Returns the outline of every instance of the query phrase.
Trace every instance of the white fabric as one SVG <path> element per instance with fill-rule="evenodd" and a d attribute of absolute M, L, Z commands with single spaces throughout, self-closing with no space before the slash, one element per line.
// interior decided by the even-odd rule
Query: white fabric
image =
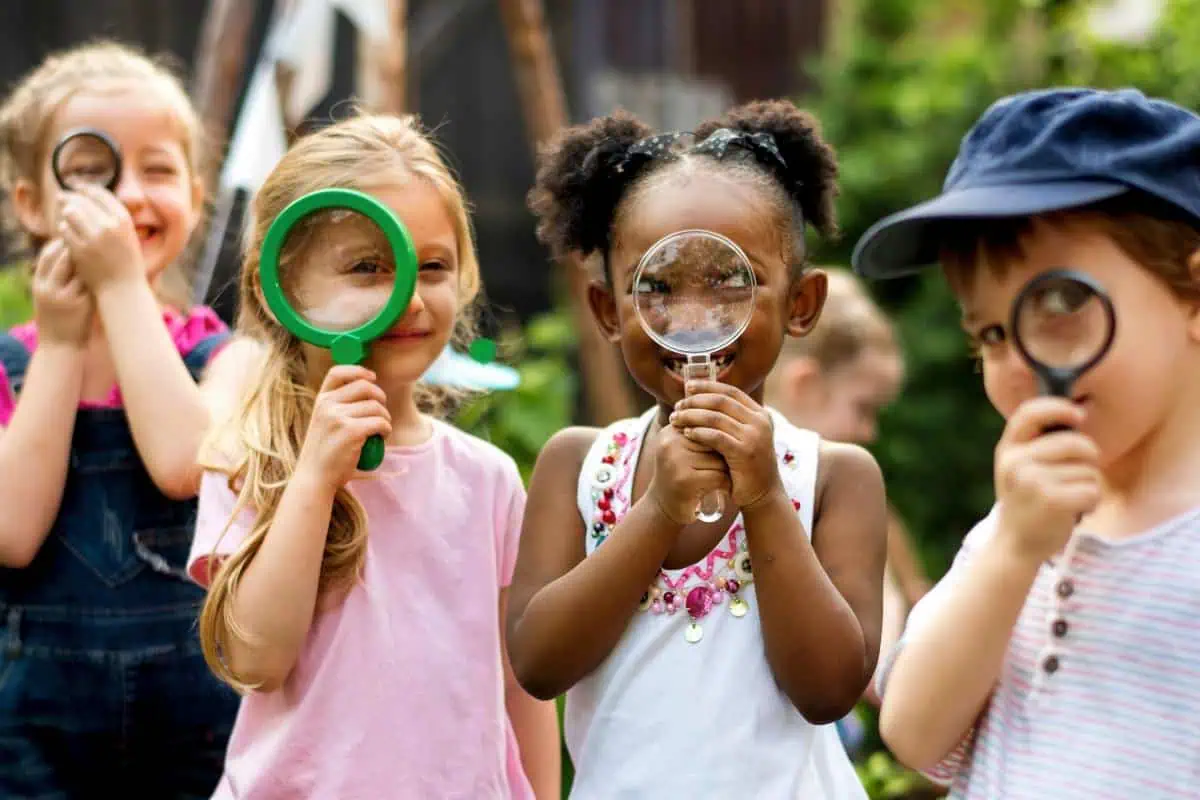
<path fill-rule="evenodd" d="M 751 607 L 742 619 L 730 615 L 728 599 L 700 620 L 703 640 L 691 645 L 683 635 L 690 621 L 685 610 L 672 615 L 639 611 L 607 660 L 568 692 L 564 723 L 567 745 L 576 770 L 572 800 L 666 797 L 742 797 L 766 800 L 805 798 L 867 798 L 833 725 L 814 726 L 806 721 L 777 686 L 765 656 L 753 583 L 738 591 Z M 613 469 L 614 507 L 618 514 L 626 512 L 643 436 L 658 409 L 651 409 L 639 418 L 623 420 L 602 431 L 584 461 L 578 484 L 577 503 L 586 527 L 588 555 L 596 547 L 591 533 L 597 512 L 595 497 L 606 481 L 596 477 L 615 434 L 622 433 L 629 439 Z M 775 414 L 775 446 L 785 487 L 796 502 L 805 531 L 811 531 L 820 438 Z M 744 536 L 739 532 L 736 542 L 744 549 Z M 693 577 L 681 591 L 700 581 Z M 730 530 L 740 527 L 740 515 Z M 684 570 L 669 573 L 676 579 Z"/>

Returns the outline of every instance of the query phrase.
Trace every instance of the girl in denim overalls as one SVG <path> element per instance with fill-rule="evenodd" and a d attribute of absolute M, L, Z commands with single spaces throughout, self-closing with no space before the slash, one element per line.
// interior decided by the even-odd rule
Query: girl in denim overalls
<path fill-rule="evenodd" d="M 202 594 L 184 575 L 199 476 L 194 460 L 211 412 L 197 380 L 229 333 L 210 308 L 187 308 L 185 289 L 173 267 L 202 218 L 202 188 L 196 170 L 199 125 L 181 85 L 161 67 L 125 47 L 101 43 L 51 57 L 24 80 L 0 109 L 0 177 L 23 241 L 34 254 L 34 321 L 0 337 L 0 797 L 80 797 L 111 790 L 158 798 L 208 797 L 216 782 L 238 699 L 206 671 L 194 626 Z M 114 192 L 84 181 L 60 190 L 48 163 L 55 142 L 79 127 L 101 129 L 118 144 L 124 162 Z M 65 165 L 86 178 L 90 164 Z M 226 365 L 238 351 L 230 348 L 219 360 Z"/>

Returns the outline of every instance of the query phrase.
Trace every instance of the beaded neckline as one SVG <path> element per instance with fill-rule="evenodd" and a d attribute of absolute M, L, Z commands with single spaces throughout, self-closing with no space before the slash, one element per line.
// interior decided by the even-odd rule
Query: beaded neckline
<path fill-rule="evenodd" d="M 749 611 L 747 587 L 753 582 L 753 572 L 744 534 L 744 528 L 740 515 L 731 524 L 728 532 L 700 562 L 678 569 L 660 569 L 658 576 L 642 597 L 639 611 L 671 617 L 684 610 L 691 619 L 683 634 L 689 643 L 698 643 L 703 637 L 702 619 L 723 605 L 734 618 L 743 618 Z M 644 425 L 629 432 L 623 426 L 609 434 L 600 463 L 595 469 L 591 480 L 592 517 L 588 533 L 595 547 L 602 546 L 632 504 L 633 478 L 642 446 L 654 416 L 633 421 Z M 795 469 L 797 465 L 794 453 L 788 448 L 781 449 L 776 440 L 777 455 L 782 469 Z M 793 506 L 799 514 L 801 503 L 792 497 Z"/>

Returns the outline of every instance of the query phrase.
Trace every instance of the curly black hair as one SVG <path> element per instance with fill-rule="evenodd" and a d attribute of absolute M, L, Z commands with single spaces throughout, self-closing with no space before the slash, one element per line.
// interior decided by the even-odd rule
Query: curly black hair
<path fill-rule="evenodd" d="M 631 189 L 668 160 L 652 160 L 630 170 L 616 167 L 626 162 L 631 146 L 654 133 L 651 128 L 626 111 L 621 110 L 563 130 L 541 152 L 535 185 L 528 195 L 529 206 L 538 219 L 537 236 L 559 259 L 573 252 L 586 257 L 598 252 L 607 257 L 612 227 L 623 199 L 628 196 Z M 698 142 L 720 129 L 770 134 L 787 167 L 775 170 L 756 160 L 749 151 L 741 151 L 738 156 L 719 160 L 707 155 L 713 164 L 737 165 L 740 170 L 752 163 L 761 175 L 779 187 L 805 221 L 827 239 L 838 234 L 834 209 L 838 170 L 834 149 L 823 140 L 816 118 L 784 99 L 746 103 L 698 125 L 693 132 Z"/>

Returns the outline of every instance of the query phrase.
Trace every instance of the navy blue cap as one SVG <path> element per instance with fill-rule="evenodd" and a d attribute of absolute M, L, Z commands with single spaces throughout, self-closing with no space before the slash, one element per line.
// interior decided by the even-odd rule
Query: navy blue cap
<path fill-rule="evenodd" d="M 939 229 L 952 220 L 1022 217 L 1083 206 L 1138 190 L 1184 211 L 1200 223 L 1200 116 L 1171 102 L 1147 97 L 1135 89 L 1108 91 L 1084 88 L 1059 88 L 1014 94 L 991 105 L 964 137 L 939 196 L 876 222 L 857 243 L 851 260 L 856 273 L 874 279 L 902 276 L 939 260 Z"/>

